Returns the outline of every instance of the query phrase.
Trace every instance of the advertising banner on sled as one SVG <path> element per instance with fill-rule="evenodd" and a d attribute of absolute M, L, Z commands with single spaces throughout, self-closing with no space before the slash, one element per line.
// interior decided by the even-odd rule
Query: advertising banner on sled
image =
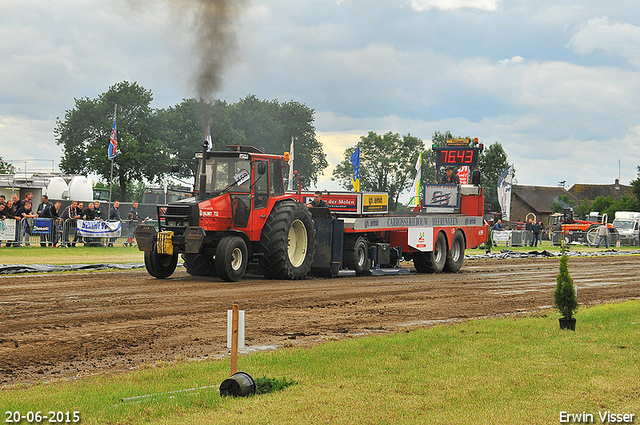
<path fill-rule="evenodd" d="M 17 221 L 13 219 L 6 219 L 4 220 L 0 220 L 0 240 L 5 241 L 14 241 L 16 232 L 16 225 Z"/>
<path fill-rule="evenodd" d="M 106 222 L 102 220 L 95 220 L 91 221 L 85 220 L 77 220 L 77 232 L 79 236 L 96 237 L 121 237 L 121 222 Z"/>

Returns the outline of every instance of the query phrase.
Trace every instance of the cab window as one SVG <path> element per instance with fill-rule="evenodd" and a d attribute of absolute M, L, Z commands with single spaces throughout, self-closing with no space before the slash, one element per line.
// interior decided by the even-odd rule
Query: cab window
<path fill-rule="evenodd" d="M 268 205 L 269 191 L 269 173 L 262 175 L 258 174 L 255 170 L 254 175 L 254 186 L 255 190 L 254 209 L 259 209 L 264 208 Z M 268 167 L 268 162 L 261 160 L 256 160 L 254 165 L 256 170 L 258 169 L 258 164 L 263 163 Z"/>
<path fill-rule="evenodd" d="M 284 188 L 283 171 L 282 162 L 279 160 L 270 160 L 270 191 L 271 195 L 284 195 Z"/>

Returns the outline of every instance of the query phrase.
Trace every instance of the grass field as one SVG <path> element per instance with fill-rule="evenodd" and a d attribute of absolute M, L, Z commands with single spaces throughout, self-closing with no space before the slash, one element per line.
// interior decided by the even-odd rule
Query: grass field
<path fill-rule="evenodd" d="M 561 412 L 593 414 L 595 424 L 600 422 L 598 413 L 633 414 L 635 424 L 640 413 L 640 379 L 637 371 L 640 360 L 640 300 L 579 310 L 577 332 L 560 331 L 556 314 L 476 320 L 380 336 L 333 341 L 310 348 L 292 348 L 241 356 L 238 369 L 254 376 L 294 380 L 295 384 L 279 392 L 237 399 L 219 397 L 218 386 L 228 375 L 229 361 L 187 361 L 176 364 L 154 364 L 127 374 L 93 376 L 78 380 L 1 389 L 0 404 L 5 421 L 15 412 L 78 412 L 82 424 L 296 424 L 307 423 L 346 424 L 558 424 Z"/>

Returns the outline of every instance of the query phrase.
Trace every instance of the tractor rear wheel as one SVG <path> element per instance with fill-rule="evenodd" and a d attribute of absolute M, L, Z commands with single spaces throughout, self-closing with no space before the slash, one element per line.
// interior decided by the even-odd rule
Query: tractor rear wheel
<path fill-rule="evenodd" d="M 172 255 L 164 254 L 159 254 L 157 251 L 157 247 L 156 243 L 153 243 L 152 251 L 145 251 L 144 258 L 145 266 L 149 274 L 159 279 L 163 279 L 170 276 L 174 272 L 177 265 L 177 261 L 178 257 L 176 252 Z"/>
<path fill-rule="evenodd" d="M 214 258 L 208 254 L 190 254 L 184 253 L 182 256 L 187 273 L 193 276 L 217 276 Z"/>
<path fill-rule="evenodd" d="M 457 230 L 454 235 L 451 250 L 448 251 L 444 268 L 445 271 L 454 273 L 459 271 L 462 265 L 464 260 L 465 244 L 465 240 L 463 235 L 461 231 Z"/>
<path fill-rule="evenodd" d="M 599 238 L 598 233 L 598 225 L 594 224 L 589 227 L 586 231 L 586 235 L 587 243 L 590 246 L 595 246 L 598 242 Z"/>
<path fill-rule="evenodd" d="M 248 263 L 248 250 L 245 242 L 240 236 L 226 236 L 220 241 L 216 250 L 215 262 L 216 272 L 223 280 L 231 282 L 237 281 L 243 277 Z"/>
<path fill-rule="evenodd" d="M 368 257 L 367 241 L 364 237 L 360 236 L 354 239 L 353 237 L 347 238 L 345 236 L 343 251 L 343 257 L 344 267 L 355 271 L 359 275 L 363 273 L 366 270 L 370 268 L 370 261 Z"/>
<path fill-rule="evenodd" d="M 301 203 L 285 201 L 274 206 L 263 227 L 260 242 L 260 249 L 263 255 L 259 259 L 266 278 L 285 279 L 300 279 L 305 278 L 311 268 L 315 250 L 315 232 L 311 215 L 307 207 Z"/>

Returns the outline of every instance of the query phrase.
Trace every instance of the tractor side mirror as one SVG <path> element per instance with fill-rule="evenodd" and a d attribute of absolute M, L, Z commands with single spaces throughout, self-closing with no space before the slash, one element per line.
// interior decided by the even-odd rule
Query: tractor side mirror
<path fill-rule="evenodd" d="M 258 162 L 257 167 L 257 171 L 259 175 L 263 175 L 266 174 L 267 170 L 267 163 L 265 162 Z"/>

